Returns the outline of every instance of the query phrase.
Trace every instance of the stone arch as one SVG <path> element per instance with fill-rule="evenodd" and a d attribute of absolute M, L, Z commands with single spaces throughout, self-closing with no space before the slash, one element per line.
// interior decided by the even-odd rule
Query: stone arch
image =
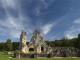
<path fill-rule="evenodd" d="M 32 52 L 34 51 L 34 48 L 29 48 L 29 51 Z"/>
<path fill-rule="evenodd" d="M 45 51 L 44 50 L 44 47 L 42 45 L 41 47 L 41 52 Z"/>

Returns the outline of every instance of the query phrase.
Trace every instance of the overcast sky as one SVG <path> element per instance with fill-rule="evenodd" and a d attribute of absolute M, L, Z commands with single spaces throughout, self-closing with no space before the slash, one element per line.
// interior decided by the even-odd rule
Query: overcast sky
<path fill-rule="evenodd" d="M 0 0 L 0 41 L 4 41 L 8 38 L 10 38 L 14 41 L 18 41 L 17 38 L 18 40 L 21 33 L 21 31 L 26 31 L 27 33 L 27 37 L 29 41 L 31 38 L 32 32 L 36 29 L 40 29 L 42 31 L 44 39 L 55 40 L 53 39 L 63 38 L 65 35 L 68 39 L 69 38 L 77 37 L 78 33 L 80 33 L 80 0 Z"/>

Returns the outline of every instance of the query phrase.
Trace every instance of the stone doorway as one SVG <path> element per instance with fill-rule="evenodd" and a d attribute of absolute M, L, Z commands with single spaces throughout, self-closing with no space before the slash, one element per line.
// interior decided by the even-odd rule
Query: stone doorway
<path fill-rule="evenodd" d="M 29 52 L 32 53 L 34 52 L 34 48 L 29 48 Z"/>
<path fill-rule="evenodd" d="M 41 52 L 44 52 L 44 47 L 41 47 Z"/>

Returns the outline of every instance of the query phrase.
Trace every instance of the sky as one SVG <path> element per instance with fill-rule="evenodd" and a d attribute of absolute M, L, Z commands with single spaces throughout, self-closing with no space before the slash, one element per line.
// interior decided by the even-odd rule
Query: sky
<path fill-rule="evenodd" d="M 14 41 L 19 41 L 20 35 L 22 30 L 23 31 L 27 32 L 27 40 L 29 41 L 31 39 L 32 33 L 33 33 L 35 29 L 40 29 L 42 33 L 45 40 L 53 40 L 65 37 L 70 39 L 76 37 L 77 37 L 77 36 L 80 32 L 80 0 L 0 0 L 0 42 L 7 41 L 5 40 L 9 38 L 12 39 Z"/>

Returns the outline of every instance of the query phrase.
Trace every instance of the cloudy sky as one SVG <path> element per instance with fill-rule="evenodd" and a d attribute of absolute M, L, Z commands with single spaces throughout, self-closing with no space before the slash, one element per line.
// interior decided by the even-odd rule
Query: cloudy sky
<path fill-rule="evenodd" d="M 80 33 L 80 0 L 0 0 L 0 41 L 6 41 L 7 38 L 11 38 L 14 41 L 18 41 L 19 37 L 21 33 L 21 31 L 26 31 L 27 33 L 28 40 L 32 39 L 31 38 L 32 32 L 36 29 L 40 29 L 42 31 L 44 39 L 55 40 L 53 39 L 63 38 L 65 35 L 68 39 L 69 38 L 77 37 L 78 33 Z"/>

